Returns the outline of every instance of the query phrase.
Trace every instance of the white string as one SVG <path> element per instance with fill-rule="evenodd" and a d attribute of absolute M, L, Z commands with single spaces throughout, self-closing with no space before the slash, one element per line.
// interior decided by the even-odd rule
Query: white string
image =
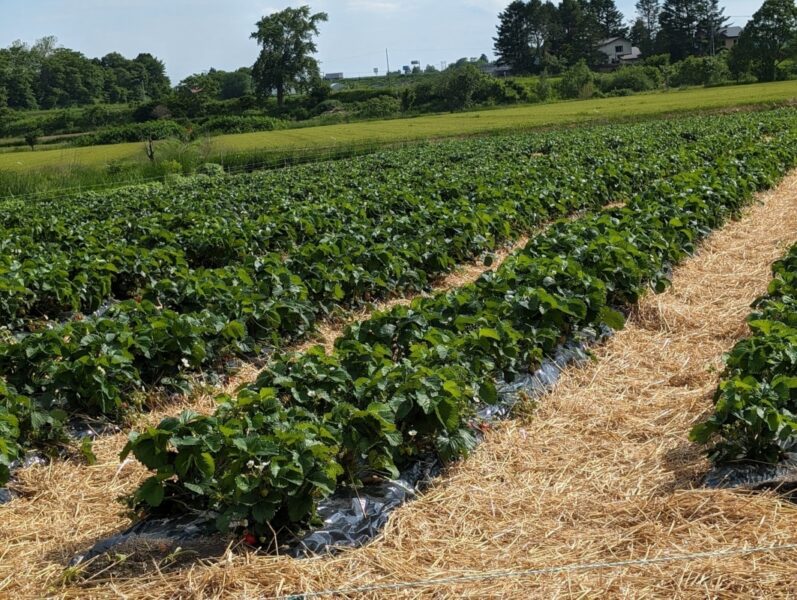
<path fill-rule="evenodd" d="M 617 569 L 632 566 L 640 566 L 678 562 L 720 557 L 739 556 L 761 553 L 797 550 L 797 544 L 788 544 L 745 548 L 739 548 L 665 556 L 654 558 L 635 559 L 620 561 L 586 563 L 519 570 L 502 570 L 481 572 L 465 575 L 389 583 L 380 583 L 356 587 L 323 590 L 314 592 L 299 592 L 289 595 L 273 596 L 274 600 L 301 600 L 312 598 L 358 594 L 369 592 L 398 591 L 397 590 L 504 579 L 514 579 L 551 574 L 602 569 Z"/>

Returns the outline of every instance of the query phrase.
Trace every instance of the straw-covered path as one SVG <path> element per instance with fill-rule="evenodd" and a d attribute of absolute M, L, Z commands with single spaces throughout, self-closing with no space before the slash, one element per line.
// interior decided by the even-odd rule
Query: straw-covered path
<path fill-rule="evenodd" d="M 411 598 L 648 597 L 797 597 L 797 549 L 745 554 L 719 554 L 744 548 L 797 543 L 797 507 L 770 494 L 754 494 L 700 489 L 700 477 L 709 467 L 700 449 L 687 442 L 688 429 L 709 410 L 723 355 L 744 332 L 750 303 L 767 288 L 770 264 L 797 240 L 797 173 L 793 173 L 743 216 L 710 237 L 697 255 L 675 270 L 673 287 L 664 294 L 645 297 L 625 329 L 596 350 L 596 362 L 565 371 L 558 387 L 530 415 L 497 426 L 473 455 L 450 470 L 427 494 L 393 514 L 384 536 L 369 546 L 330 558 L 300 561 L 235 552 L 214 563 L 158 570 L 131 579 L 111 570 L 84 584 L 59 585 L 54 557 L 59 556 L 42 509 L 31 501 L 2 516 L 27 517 L 43 530 L 31 532 L 26 543 L 46 541 L 51 553 L 26 552 L 20 526 L 0 521 L 0 538 L 10 545 L 0 549 L 0 595 L 120 596 L 130 598 L 197 597 L 252 598 L 346 589 L 333 597 Z M 71 489 L 61 503 L 47 491 L 37 505 L 54 510 L 73 527 L 96 520 L 114 523 L 112 502 Z M 48 469 L 42 469 L 30 486 L 47 489 Z M 107 495 L 130 486 L 123 474 L 116 485 L 106 485 Z M 668 562 L 659 559 L 714 552 L 718 553 Z M 515 572 L 491 579 L 481 575 L 498 570 Z M 65 529 L 60 519 L 50 519 L 53 530 Z M 639 561 L 610 567 L 593 564 Z"/>

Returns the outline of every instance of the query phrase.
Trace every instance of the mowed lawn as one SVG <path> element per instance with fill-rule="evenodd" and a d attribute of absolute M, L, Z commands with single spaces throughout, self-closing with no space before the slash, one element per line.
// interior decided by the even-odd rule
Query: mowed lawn
<path fill-rule="evenodd" d="M 227 135 L 212 138 L 213 154 L 242 153 L 254 151 L 292 151 L 311 148 L 374 144 L 515 130 L 582 122 L 640 117 L 684 111 L 708 110 L 780 102 L 797 99 L 797 81 L 681 90 L 622 97 L 561 102 L 410 118 L 343 124 L 247 134 Z M 145 160 L 143 143 L 129 143 L 113 145 L 6 153 L 0 155 L 0 169 L 27 170 L 45 167 L 98 166 L 114 161 Z"/>

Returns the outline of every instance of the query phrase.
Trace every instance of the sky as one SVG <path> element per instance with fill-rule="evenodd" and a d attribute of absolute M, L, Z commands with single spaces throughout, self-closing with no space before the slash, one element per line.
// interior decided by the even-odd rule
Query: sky
<path fill-rule="evenodd" d="M 100 57 L 115 50 L 131 59 L 141 52 L 149 52 L 164 61 L 169 75 L 175 84 L 188 75 L 214 68 L 228 70 L 253 65 L 257 55 L 257 44 L 249 38 L 259 18 L 290 5 L 310 4 L 313 11 L 327 11 L 330 21 L 321 25 L 318 46 L 322 72 L 343 72 L 346 77 L 372 74 L 375 67 L 383 75 L 386 68 L 385 49 L 389 51 L 391 71 L 415 60 L 440 67 L 444 61 L 451 62 L 461 57 L 477 57 L 483 53 L 491 57 L 498 14 L 510 0 L 307 0 L 296 2 L 289 0 L 0 0 L 0 47 L 5 47 L 18 39 L 31 43 L 47 34 L 57 36 L 60 45 L 80 51 L 90 57 Z M 743 25 L 764 0 L 720 0 L 732 24 Z M 628 21 L 634 14 L 634 0 L 615 0 Z"/>

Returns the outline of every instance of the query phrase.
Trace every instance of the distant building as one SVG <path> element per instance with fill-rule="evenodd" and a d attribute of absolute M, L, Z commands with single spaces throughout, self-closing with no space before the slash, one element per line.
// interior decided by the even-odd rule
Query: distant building
<path fill-rule="evenodd" d="M 487 63 L 480 65 L 481 70 L 486 74 L 491 75 L 497 77 L 505 77 L 511 74 L 511 67 L 504 65 L 498 65 L 495 63 Z"/>
<path fill-rule="evenodd" d="M 734 47 L 738 41 L 739 37 L 742 33 L 743 27 L 735 26 L 731 26 L 723 29 L 718 32 L 719 37 L 725 49 L 730 49 Z"/>
<path fill-rule="evenodd" d="M 635 46 L 631 46 L 631 54 L 626 54 L 619 57 L 619 62 L 622 64 L 632 64 L 642 58 L 642 54 L 639 48 Z"/>
<path fill-rule="evenodd" d="M 614 65 L 631 63 L 641 58 L 641 54 L 640 49 L 632 45 L 631 41 L 623 37 L 618 36 L 606 39 L 599 42 L 596 49 L 607 57 L 607 63 Z"/>
<path fill-rule="evenodd" d="M 344 79 L 344 75 L 341 71 L 340 73 L 328 73 L 324 75 L 324 80 L 329 81 L 337 81 L 342 80 Z"/>

